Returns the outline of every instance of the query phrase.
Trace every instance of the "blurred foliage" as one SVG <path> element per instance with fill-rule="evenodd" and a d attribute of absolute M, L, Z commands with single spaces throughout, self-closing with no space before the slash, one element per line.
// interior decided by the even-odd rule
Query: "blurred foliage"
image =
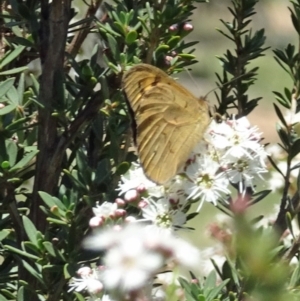
<path fill-rule="evenodd" d="M 169 74 L 178 73 L 196 62 L 193 48 L 197 41 L 187 42 L 185 38 L 193 29 L 190 19 L 196 4 L 207 1 L 173 0 L 151 1 L 93 1 L 81 5 L 87 14 L 78 20 L 76 8 L 71 1 L 5 0 L 1 4 L 0 105 L 0 235 L 1 241 L 0 300 L 84 300 L 84 294 L 68 292 L 68 281 L 82 264 L 98 263 L 98 257 L 81 249 L 81 239 L 89 230 L 88 223 L 94 204 L 114 200 L 117 196 L 115 189 L 121 175 L 125 173 L 136 156 L 130 148 L 130 122 L 124 97 L 120 87 L 122 72 L 132 65 L 143 62 L 158 66 Z M 281 207 L 272 235 L 261 228 L 254 228 L 242 214 L 236 212 L 226 203 L 219 207 L 234 217 L 236 231 L 228 248 L 228 258 L 221 271 L 215 264 L 216 271 L 197 283 L 181 280 L 187 300 L 252 300 L 250 296 L 259 300 L 285 300 L 299 297 L 299 263 L 293 266 L 288 265 L 293 257 L 298 260 L 298 240 L 295 234 L 290 249 L 285 247 L 278 238 L 288 228 L 292 233 L 291 220 L 299 215 L 299 192 L 289 196 L 289 171 L 300 167 L 292 165 L 292 159 L 300 152 L 299 140 L 293 128 L 287 125 L 278 105 L 274 106 L 281 123 L 278 128 L 281 145 L 287 154 L 288 169 L 284 176 L 286 185 L 281 201 Z M 259 104 L 260 98 L 249 99 L 248 90 L 257 78 L 258 67 L 247 68 L 249 63 L 263 55 L 265 38 L 263 29 L 252 33 L 250 25 L 257 0 L 234 0 L 230 9 L 232 22 L 222 21 L 225 30 L 219 31 L 232 42 L 235 50 L 228 50 L 219 58 L 224 72 L 217 75 L 220 92 L 215 111 L 231 117 L 228 110 L 239 116 L 246 116 Z M 274 50 L 276 59 L 293 80 L 294 91 L 284 88 L 282 92 L 274 92 L 278 102 L 286 108 L 292 108 L 292 99 L 296 100 L 295 113 L 299 112 L 299 49 L 290 43 L 285 50 Z M 79 59 L 80 50 L 87 37 L 93 35 L 96 39 L 88 59 Z M 293 1 L 291 9 L 293 23 L 299 37 L 300 19 L 300 1 Z M 261 201 L 269 191 L 250 192 L 252 204 Z M 272 165 L 276 168 L 276 162 L 271 158 Z M 222 282 L 217 282 L 217 273 Z"/>

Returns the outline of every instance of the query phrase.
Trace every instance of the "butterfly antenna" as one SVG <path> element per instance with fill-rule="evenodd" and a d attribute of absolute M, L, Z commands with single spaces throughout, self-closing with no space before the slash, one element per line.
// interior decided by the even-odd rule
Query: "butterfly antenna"
<path fill-rule="evenodd" d="M 197 89 L 200 91 L 200 88 L 197 82 L 196 82 L 189 69 L 185 68 L 184 68 L 187 73 Z"/>
<path fill-rule="evenodd" d="M 207 96 L 211 93 L 219 89 L 221 88 L 219 87 L 223 87 L 229 84 L 230 84 L 236 80 L 242 78 L 244 75 L 245 74 L 241 75 L 232 79 L 229 81 L 217 87 L 212 89 L 207 93 L 206 94 L 206 95 L 202 98 L 207 99 Z M 196 82 L 189 69 L 185 68 L 184 68 L 185 70 L 188 74 L 190 78 L 194 84 L 197 88 L 199 91 L 200 89 L 200 88 L 197 82 Z"/>

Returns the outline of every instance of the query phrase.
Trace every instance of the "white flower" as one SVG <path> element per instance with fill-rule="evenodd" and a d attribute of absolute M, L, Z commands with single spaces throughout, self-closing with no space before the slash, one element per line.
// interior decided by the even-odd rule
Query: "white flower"
<path fill-rule="evenodd" d="M 256 127 L 251 127 L 249 122 L 246 117 L 237 119 L 227 120 L 220 123 L 212 121 L 202 139 L 191 153 L 186 163 L 180 171 L 180 174 L 176 176 L 165 186 L 159 186 L 153 183 L 146 178 L 141 167 L 135 165 L 130 169 L 128 174 L 121 178 L 122 182 L 119 185 L 119 190 L 123 193 L 131 189 L 136 189 L 142 184 L 147 190 L 142 197 L 150 203 L 154 203 L 149 198 L 145 199 L 147 195 L 152 199 L 165 199 L 165 205 L 172 200 L 179 207 L 173 206 L 172 209 L 180 209 L 185 208 L 190 205 L 191 200 L 199 200 L 198 212 L 204 201 L 210 202 L 216 205 L 219 199 L 230 193 L 228 187 L 231 182 L 239 185 L 241 193 L 247 187 L 254 187 L 254 180 L 266 171 L 265 161 L 266 157 L 266 153 L 263 147 L 260 143 L 261 136 Z M 162 208 L 161 204 L 157 205 L 157 209 L 153 204 L 151 208 L 146 210 L 148 218 L 154 221 Z M 151 210 L 152 217 L 149 216 Z M 165 207 L 165 212 L 168 211 Z"/>
<path fill-rule="evenodd" d="M 231 157 L 238 158 L 246 155 L 250 157 L 253 152 L 255 154 L 261 151 L 261 146 L 259 143 L 261 133 L 257 133 L 257 127 L 250 127 L 245 117 L 238 119 L 229 121 L 221 126 L 218 127 L 218 131 L 215 131 L 215 134 L 213 138 L 214 142 L 213 143 L 215 147 L 219 147 L 225 151 L 224 157 Z"/>
<path fill-rule="evenodd" d="M 214 262 L 219 268 L 221 271 L 223 265 L 226 260 L 226 256 L 223 254 L 225 253 L 222 246 L 221 245 L 217 245 L 217 246 L 204 249 L 201 252 L 201 273 L 203 277 L 208 276 L 209 273 L 215 270 L 215 268 L 213 264 L 211 260 L 212 258 Z"/>
<path fill-rule="evenodd" d="M 192 181 L 186 185 L 186 190 L 189 196 L 188 197 L 192 199 L 200 199 L 201 201 L 197 211 L 199 211 L 203 201 L 211 202 L 216 205 L 217 200 L 225 194 L 229 194 L 230 192 L 227 188 L 229 184 L 228 178 L 227 178 L 225 173 L 217 173 L 218 169 L 220 168 L 218 163 L 214 161 L 208 157 L 196 162 L 191 164 L 188 168 L 186 173 Z"/>
<path fill-rule="evenodd" d="M 126 174 L 121 176 L 121 181 L 119 182 L 119 186 L 117 190 L 120 190 L 119 195 L 123 194 L 128 191 L 134 189 L 136 189 L 141 185 L 145 186 L 145 190 L 156 186 L 156 184 L 148 179 L 145 175 L 143 171 L 142 167 L 135 163 L 136 164 L 133 163 L 130 168 L 128 172 Z"/>
<path fill-rule="evenodd" d="M 90 279 L 84 278 L 72 278 L 72 282 L 69 284 L 70 288 L 69 291 L 75 290 L 75 291 L 79 292 L 85 290 L 87 286 Z"/>
<path fill-rule="evenodd" d="M 240 192 L 242 192 L 245 186 L 246 187 L 252 187 L 253 189 L 253 181 L 256 176 L 260 176 L 262 179 L 261 174 L 267 172 L 265 168 L 261 166 L 259 161 L 254 158 L 250 158 L 246 155 L 240 158 L 236 158 L 236 161 L 231 163 L 231 167 L 226 172 L 229 177 L 230 181 L 233 183 L 238 183 L 240 186 Z"/>
<path fill-rule="evenodd" d="M 186 214 L 179 210 L 173 210 L 170 203 L 168 199 L 163 198 L 156 201 L 149 199 L 147 200 L 148 205 L 142 208 L 142 214 L 144 219 L 151 221 L 155 225 L 159 227 L 167 228 L 172 229 L 170 228 L 175 228 L 181 227 L 185 224 L 186 220 Z"/>
<path fill-rule="evenodd" d="M 140 289 L 154 276 L 157 270 L 163 266 L 163 255 L 158 252 L 156 252 L 146 246 L 145 241 L 148 232 L 146 231 L 144 226 L 137 226 L 131 224 L 118 230 L 108 229 L 86 240 L 85 245 L 90 248 L 97 249 L 106 249 L 107 251 L 104 261 L 106 268 L 103 272 L 102 279 L 106 289 L 110 291 L 128 292 Z"/>
<path fill-rule="evenodd" d="M 115 212 L 118 208 L 117 204 L 115 203 L 113 203 L 107 202 L 106 201 L 100 205 L 97 204 L 96 207 L 93 208 L 93 212 L 95 216 L 100 217 L 109 218 L 107 217 L 114 216 Z"/>
<path fill-rule="evenodd" d="M 104 262 L 107 267 L 103 274 L 103 281 L 107 290 L 117 290 L 125 292 L 128 292 L 143 288 L 146 283 L 153 277 L 156 271 L 162 266 L 163 260 L 161 255 L 145 248 L 142 240 L 138 237 L 129 237 L 125 240 L 124 238 L 116 247 L 110 249 L 104 259 Z"/>
<path fill-rule="evenodd" d="M 105 269 L 101 274 L 101 279 L 104 284 L 106 290 L 122 293 L 134 291 L 141 289 L 150 281 L 165 264 L 172 262 L 173 264 L 180 265 L 193 269 L 199 265 L 199 253 L 197 249 L 183 240 L 172 235 L 172 233 L 161 228 L 144 226 L 136 223 L 127 225 L 117 231 L 110 229 L 105 230 L 86 240 L 85 246 L 94 249 L 106 249 L 106 254 L 103 259 L 105 264 Z"/>
<path fill-rule="evenodd" d="M 103 285 L 101 281 L 99 279 L 99 271 L 93 270 L 92 270 L 87 274 L 79 272 L 82 278 L 72 278 L 72 282 L 70 284 L 70 291 L 74 290 L 78 292 L 81 291 L 86 290 L 91 294 L 98 294 L 102 292 L 103 290 Z M 79 271 L 83 271 L 82 267 Z M 87 270 L 89 269 L 88 267 Z"/>
<path fill-rule="evenodd" d="M 195 270 L 199 271 L 200 266 L 200 254 L 199 250 L 195 247 L 194 247 L 187 242 L 181 239 L 175 238 L 174 238 L 171 244 L 171 241 L 170 244 L 170 251 L 172 248 L 173 252 L 173 257 L 170 259 L 179 265 L 185 267 L 190 270 Z"/>

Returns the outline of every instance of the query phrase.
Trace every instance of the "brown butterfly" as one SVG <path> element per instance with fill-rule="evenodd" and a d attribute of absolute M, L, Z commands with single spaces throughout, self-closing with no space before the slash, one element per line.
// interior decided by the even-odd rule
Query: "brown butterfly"
<path fill-rule="evenodd" d="M 186 89 L 165 73 L 159 69 L 151 65 L 145 64 L 138 64 L 132 68 L 123 75 L 122 82 L 132 113 L 134 123 L 136 127 L 135 140 L 140 161 L 145 173 L 149 179 L 159 184 L 164 184 L 178 173 L 179 169 L 183 166 L 191 152 L 200 141 L 210 121 L 208 110 L 208 105 L 204 99 L 198 99 Z"/>

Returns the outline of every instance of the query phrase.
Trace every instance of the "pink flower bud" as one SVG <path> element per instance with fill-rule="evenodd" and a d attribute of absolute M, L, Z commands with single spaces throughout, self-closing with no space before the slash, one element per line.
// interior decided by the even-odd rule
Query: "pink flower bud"
<path fill-rule="evenodd" d="M 127 212 L 126 210 L 122 209 L 117 209 L 115 212 L 115 217 L 118 218 L 126 216 Z"/>
<path fill-rule="evenodd" d="M 170 62 L 173 58 L 172 56 L 167 55 L 166 57 L 165 55 L 165 60 L 166 62 Z"/>
<path fill-rule="evenodd" d="M 174 24 L 169 27 L 169 31 L 174 32 L 176 32 L 178 29 L 178 24 Z"/>
<path fill-rule="evenodd" d="M 131 203 L 137 201 L 140 196 L 140 195 L 137 190 L 130 190 L 126 192 L 124 198 L 126 202 Z"/>
<path fill-rule="evenodd" d="M 113 228 L 114 231 L 118 232 L 122 230 L 122 226 L 120 225 L 114 225 Z"/>
<path fill-rule="evenodd" d="M 143 208 L 147 207 L 149 204 L 147 201 L 143 200 L 141 200 L 138 204 L 138 208 L 142 209 Z"/>
<path fill-rule="evenodd" d="M 125 218 L 125 222 L 128 223 L 132 223 L 136 221 L 136 218 L 132 216 L 128 216 Z"/>
<path fill-rule="evenodd" d="M 82 277 L 86 276 L 90 276 L 88 275 L 92 274 L 92 269 L 89 267 L 82 267 L 78 269 L 77 274 Z"/>
<path fill-rule="evenodd" d="M 123 207 L 127 204 L 126 203 L 123 199 L 119 198 L 117 198 L 116 197 L 115 202 L 118 206 L 119 207 Z"/>
<path fill-rule="evenodd" d="M 102 226 L 104 223 L 105 219 L 104 217 L 94 216 L 96 217 L 92 217 L 89 222 L 89 226 L 92 228 L 96 228 Z"/>
<path fill-rule="evenodd" d="M 189 23 L 185 23 L 183 26 L 183 30 L 186 31 L 192 31 L 193 29 L 193 25 Z"/>
<path fill-rule="evenodd" d="M 103 290 L 103 284 L 98 280 L 94 279 L 90 279 L 87 284 L 87 289 L 89 293 L 94 294 L 98 294 L 102 292 Z"/>
<path fill-rule="evenodd" d="M 142 193 L 146 191 L 146 186 L 143 184 L 141 184 L 136 188 L 139 193 Z"/>

